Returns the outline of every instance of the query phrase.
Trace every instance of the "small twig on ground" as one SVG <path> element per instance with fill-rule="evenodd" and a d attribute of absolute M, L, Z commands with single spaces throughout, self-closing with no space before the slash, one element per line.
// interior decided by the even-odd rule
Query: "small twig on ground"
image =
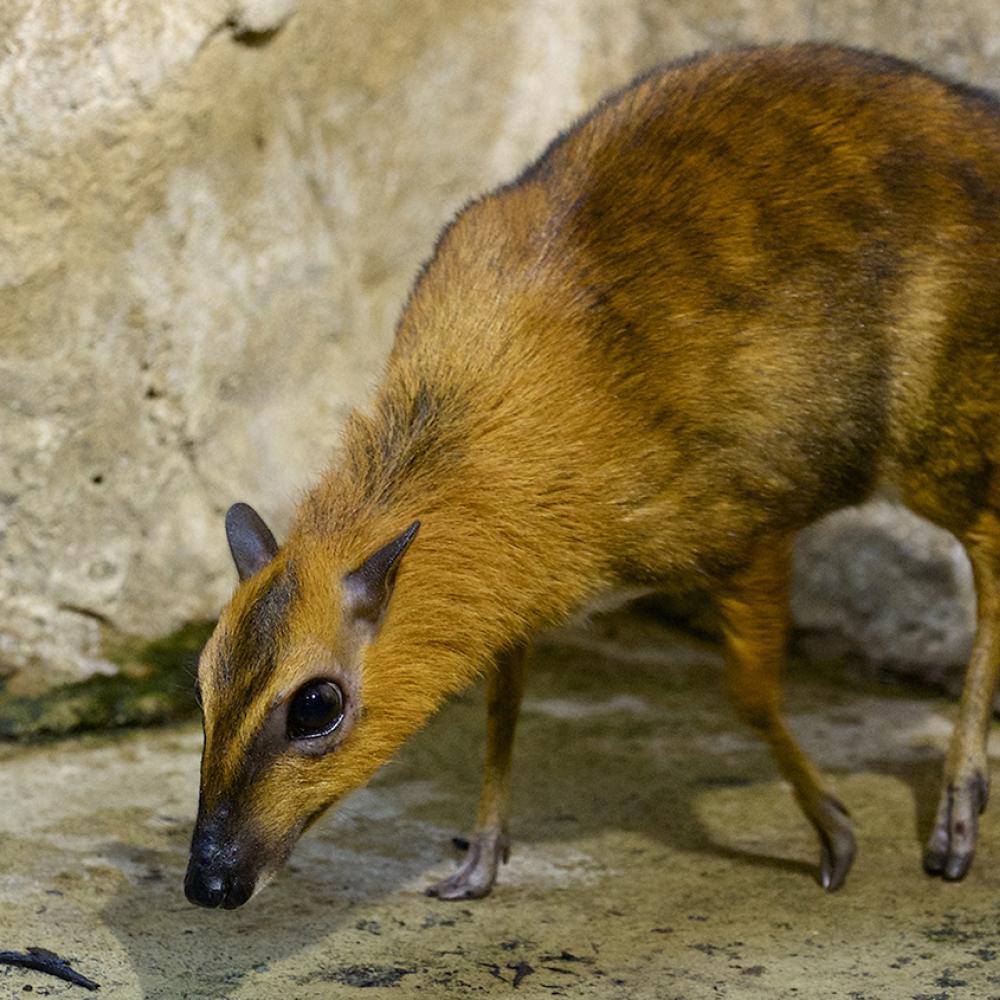
<path fill-rule="evenodd" d="M 38 971 L 50 975 L 92 991 L 100 989 L 100 985 L 73 969 L 67 960 L 53 952 L 43 948 L 29 947 L 26 953 L 10 951 L 0 951 L 0 963 Z"/>

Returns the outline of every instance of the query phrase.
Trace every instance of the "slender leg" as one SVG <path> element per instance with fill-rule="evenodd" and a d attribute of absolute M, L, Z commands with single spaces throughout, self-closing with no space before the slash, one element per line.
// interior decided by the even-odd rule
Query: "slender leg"
<path fill-rule="evenodd" d="M 963 538 L 973 569 L 977 593 L 977 634 L 964 685 L 957 722 L 945 761 L 943 788 L 935 824 L 924 855 L 925 872 L 949 880 L 962 880 L 972 863 L 977 835 L 978 815 L 985 809 L 989 791 L 989 775 L 986 747 L 993 701 L 1000 669 L 1000 517 L 988 512 L 981 516 L 973 529 Z"/>
<path fill-rule="evenodd" d="M 427 888 L 427 894 L 449 900 L 485 897 L 492 889 L 500 861 L 507 862 L 509 855 L 508 817 L 510 794 L 510 769 L 514 735 L 523 691 L 526 648 L 521 646 L 502 655 L 488 676 L 487 687 L 487 745 L 485 771 L 475 827 L 465 859 L 455 874 Z"/>
<path fill-rule="evenodd" d="M 745 719 L 768 743 L 781 774 L 791 783 L 798 803 L 818 833 L 821 844 L 821 881 L 824 888 L 833 891 L 843 883 L 855 855 L 855 841 L 845 808 L 824 789 L 817 770 L 798 745 L 782 719 L 780 703 L 780 679 L 787 629 L 787 614 L 791 569 L 791 537 L 761 547 L 749 566 L 734 577 L 717 594 L 727 646 L 727 681 L 732 698 Z"/>

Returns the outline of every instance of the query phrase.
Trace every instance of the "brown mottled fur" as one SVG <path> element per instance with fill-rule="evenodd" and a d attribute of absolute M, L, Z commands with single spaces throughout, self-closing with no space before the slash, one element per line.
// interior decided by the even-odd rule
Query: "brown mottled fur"
<path fill-rule="evenodd" d="M 778 685 L 792 537 L 798 528 L 887 484 L 911 508 L 954 532 L 968 546 L 980 585 L 981 631 L 955 746 L 927 868 L 959 878 L 972 855 L 966 829 L 985 800 L 985 723 L 1000 656 L 1000 379 L 1000 106 L 982 92 L 951 84 L 894 59 L 835 47 L 803 45 L 708 55 L 656 70 L 601 103 L 513 183 L 469 205 L 443 233 L 407 304 L 372 410 L 350 419 L 341 460 L 301 504 L 285 546 L 266 567 L 239 587 L 204 655 L 200 670 L 206 721 L 202 814 L 224 809 L 227 836 L 257 873 L 273 871 L 312 817 L 366 780 L 441 703 L 505 657 L 515 664 L 531 635 L 612 590 L 696 582 L 716 595 L 726 624 L 732 691 L 749 719 L 769 741 L 824 845 L 824 883 L 840 884 L 854 851 L 848 823 L 779 719 Z M 520 689 L 518 668 L 507 668 L 511 694 L 499 714 L 481 820 L 487 863 L 473 859 L 440 895 L 479 895 L 488 890 L 505 837 L 507 762 Z M 338 678 L 348 695 L 349 722 L 334 752 L 313 755 L 288 748 L 274 715 L 303 682 L 317 676 Z M 417 517 L 423 525 L 404 559 L 382 628 L 361 637 L 342 610 L 342 578 Z"/>

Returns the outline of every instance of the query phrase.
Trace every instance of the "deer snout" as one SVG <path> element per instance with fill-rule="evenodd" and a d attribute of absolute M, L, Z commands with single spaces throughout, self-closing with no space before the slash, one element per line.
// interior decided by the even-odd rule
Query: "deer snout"
<path fill-rule="evenodd" d="M 217 816 L 207 821 L 199 818 L 192 840 L 189 862 L 184 884 L 186 898 L 194 904 L 210 908 L 234 909 L 246 903 L 254 893 L 257 880 L 256 866 L 243 858 L 235 842 L 225 834 L 224 816 Z"/>

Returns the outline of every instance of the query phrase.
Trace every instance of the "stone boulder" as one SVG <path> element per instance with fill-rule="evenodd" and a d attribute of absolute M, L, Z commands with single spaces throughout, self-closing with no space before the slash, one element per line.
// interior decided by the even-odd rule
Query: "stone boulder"
<path fill-rule="evenodd" d="M 892 674 L 916 676 L 936 686 L 954 691 L 969 655 L 975 628 L 975 595 L 970 564 L 961 545 L 953 536 L 899 507 L 878 500 L 862 507 L 838 512 L 803 532 L 797 541 L 795 586 L 792 601 L 792 618 L 800 632 L 801 648 L 812 657 L 861 656 L 870 666 Z"/>

